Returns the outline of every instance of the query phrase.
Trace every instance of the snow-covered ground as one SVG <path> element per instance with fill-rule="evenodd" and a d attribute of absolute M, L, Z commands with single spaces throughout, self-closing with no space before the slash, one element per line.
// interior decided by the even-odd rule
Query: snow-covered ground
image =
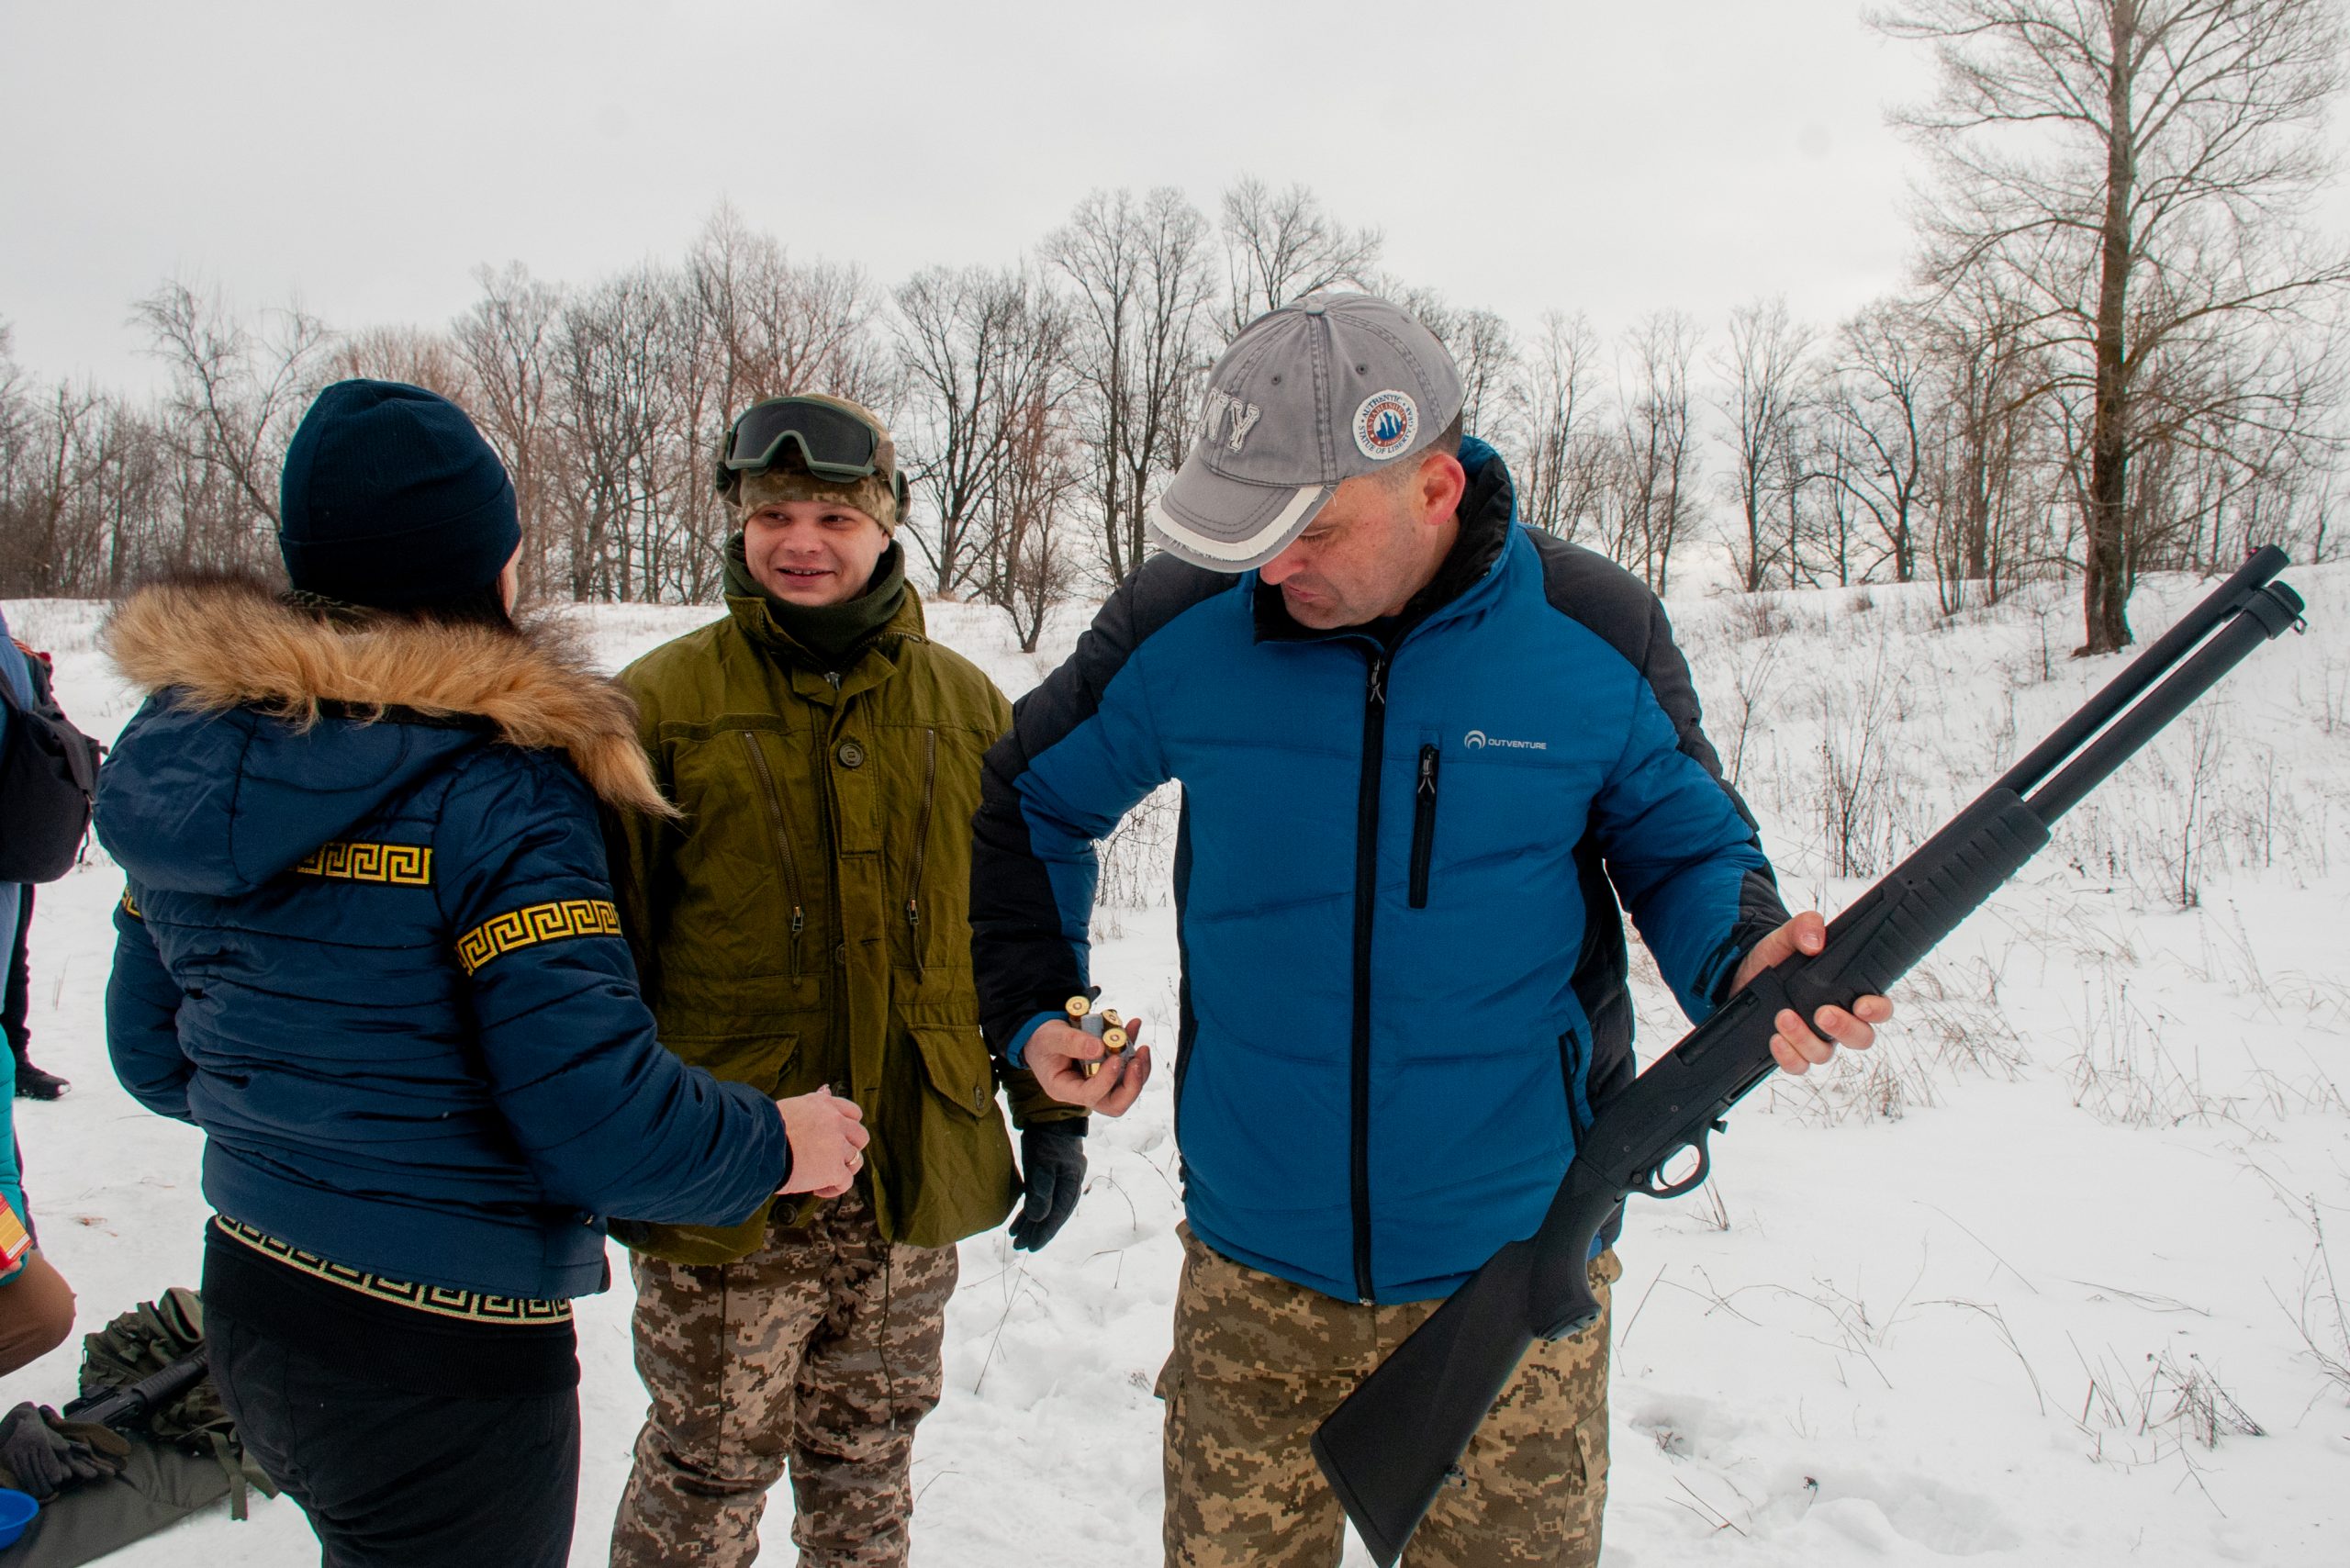
<path fill-rule="evenodd" d="M 2350 1562 L 2350 566 L 2288 573 L 2311 602 L 2310 634 L 2270 646 L 2060 831 L 2058 842 L 1902 990 L 1903 1013 L 1878 1053 L 1820 1081 L 1775 1085 L 1735 1113 L 1709 1188 L 1673 1204 L 1634 1204 L 1618 1290 L 1607 1566 L 1883 1563 L 1983 1553 L 2018 1563 Z M 1158 1561 L 1158 1408 L 1149 1389 L 1166 1349 L 1178 1258 L 1176 1164 L 1163 1082 L 1123 1122 L 1096 1122 L 1088 1196 L 1068 1231 L 1042 1256 L 1014 1256 L 999 1233 L 968 1241 L 949 1327 L 946 1401 L 917 1443 L 915 1562 L 939 1568 L 1043 1568 Z M 2053 588 L 1945 620 L 1924 588 L 1676 602 L 1718 743 L 1761 815 L 1791 897 L 1837 908 L 2119 666 L 2065 657 L 2078 613 Z M 45 1245 L 80 1294 L 84 1328 L 198 1271 L 197 1134 L 144 1114 L 111 1083 L 101 1013 L 119 874 L 102 858 L 41 892 L 32 950 L 36 1058 L 75 1081 L 62 1103 L 17 1107 Z M 643 1398 L 628 1360 L 626 1271 L 614 1294 L 580 1304 L 587 1449 L 576 1563 L 599 1563 Z M 1175 993 L 1162 814 L 1119 850 L 1128 906 L 1103 911 L 1096 977 L 1122 1006 L 1167 1019 Z M 85 728 L 110 736 L 131 706 L 93 647 L 96 606 L 9 603 L 17 633 L 57 654 L 61 695 Z M 208 1518 L 121 1554 L 122 1564 L 315 1562 L 299 1515 L 281 1502 L 241 1526 Z M 942 605 L 932 628 L 1017 695 L 1070 645 L 1083 616 L 1063 616 L 1035 658 L 1017 653 L 997 611 Z M 582 613 L 614 666 L 711 613 L 630 607 Z M 76 1351 L 68 1348 L 0 1383 L 0 1405 L 69 1394 Z M 2132 606 L 2142 638 L 2160 629 L 2202 585 L 2156 579 Z M 1664 1047 L 1684 1027 L 1651 970 L 1640 991 L 1644 1051 Z M 770 1512 L 768 1561 L 789 1562 L 787 1505 Z"/>

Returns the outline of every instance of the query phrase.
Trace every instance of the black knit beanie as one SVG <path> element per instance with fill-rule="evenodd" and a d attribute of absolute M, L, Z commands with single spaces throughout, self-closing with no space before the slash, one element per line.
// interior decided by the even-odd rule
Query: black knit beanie
<path fill-rule="evenodd" d="M 417 386 L 375 380 L 345 380 L 326 387 L 306 413 L 288 447 L 282 476 L 279 542 L 295 588 L 363 605 L 398 610 L 451 599 L 493 584 L 521 538 L 514 491 L 503 464 L 461 409 L 444 398 Z"/>

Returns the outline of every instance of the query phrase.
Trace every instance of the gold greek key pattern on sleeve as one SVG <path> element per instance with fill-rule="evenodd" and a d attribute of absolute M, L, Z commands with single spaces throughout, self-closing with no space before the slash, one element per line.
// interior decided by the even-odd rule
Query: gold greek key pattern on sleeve
<path fill-rule="evenodd" d="M 425 846 L 379 843 L 331 842 L 322 846 L 293 868 L 297 873 L 332 879 L 419 887 L 431 885 L 431 848 Z"/>
<path fill-rule="evenodd" d="M 222 1234 L 292 1268 L 375 1298 L 438 1316 L 487 1324 L 528 1325 L 568 1322 L 574 1314 L 570 1301 L 502 1297 L 478 1292 L 397 1281 L 327 1260 L 224 1215 L 215 1215 L 215 1225 Z"/>
<path fill-rule="evenodd" d="M 564 938 L 621 935 L 617 907 L 608 901 L 573 900 L 528 906 L 500 914 L 464 934 L 457 942 L 457 954 L 467 973 L 472 974 L 497 957 L 518 948 Z"/>

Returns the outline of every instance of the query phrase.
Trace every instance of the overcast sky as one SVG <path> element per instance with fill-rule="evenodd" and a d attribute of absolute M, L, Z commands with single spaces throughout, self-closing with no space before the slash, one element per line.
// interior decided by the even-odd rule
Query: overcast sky
<path fill-rule="evenodd" d="M 1528 324 L 1548 308 L 1582 308 L 1610 330 L 1659 306 L 1684 308 L 1712 326 L 1738 300 L 1784 291 L 1800 316 L 1827 321 L 1899 282 L 1908 241 L 1900 211 L 1914 153 L 1885 126 L 1885 107 L 1921 90 L 1925 62 L 1865 28 L 1857 0 L 1455 0 L 1440 5 L 1239 3 L 723 3 L 720 0 L 406 0 L 400 4 L 0 0 L 0 311 L 28 369 L 143 386 L 155 375 L 126 319 L 130 303 L 171 274 L 217 283 L 247 307 L 299 298 L 334 326 L 444 322 L 474 297 L 473 268 L 519 259 L 544 276 L 575 281 L 683 248 L 722 198 L 803 256 L 858 261 L 887 284 L 926 263 L 1013 261 L 1092 186 L 1178 185 L 1206 210 L 1237 176 L 1311 184 L 1342 220 L 1384 228 L 1390 270 Z"/>

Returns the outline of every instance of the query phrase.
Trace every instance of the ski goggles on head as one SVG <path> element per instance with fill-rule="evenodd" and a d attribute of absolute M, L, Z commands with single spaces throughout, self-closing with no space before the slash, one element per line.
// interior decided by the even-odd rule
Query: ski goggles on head
<path fill-rule="evenodd" d="M 895 472 L 893 442 L 871 422 L 834 403 L 795 395 L 762 400 L 744 411 L 731 426 L 717 462 L 715 479 L 719 492 L 732 495 L 743 474 L 767 471 L 795 449 L 800 462 L 815 477 L 845 483 L 880 474 L 896 489 L 902 488 L 902 478 Z"/>

